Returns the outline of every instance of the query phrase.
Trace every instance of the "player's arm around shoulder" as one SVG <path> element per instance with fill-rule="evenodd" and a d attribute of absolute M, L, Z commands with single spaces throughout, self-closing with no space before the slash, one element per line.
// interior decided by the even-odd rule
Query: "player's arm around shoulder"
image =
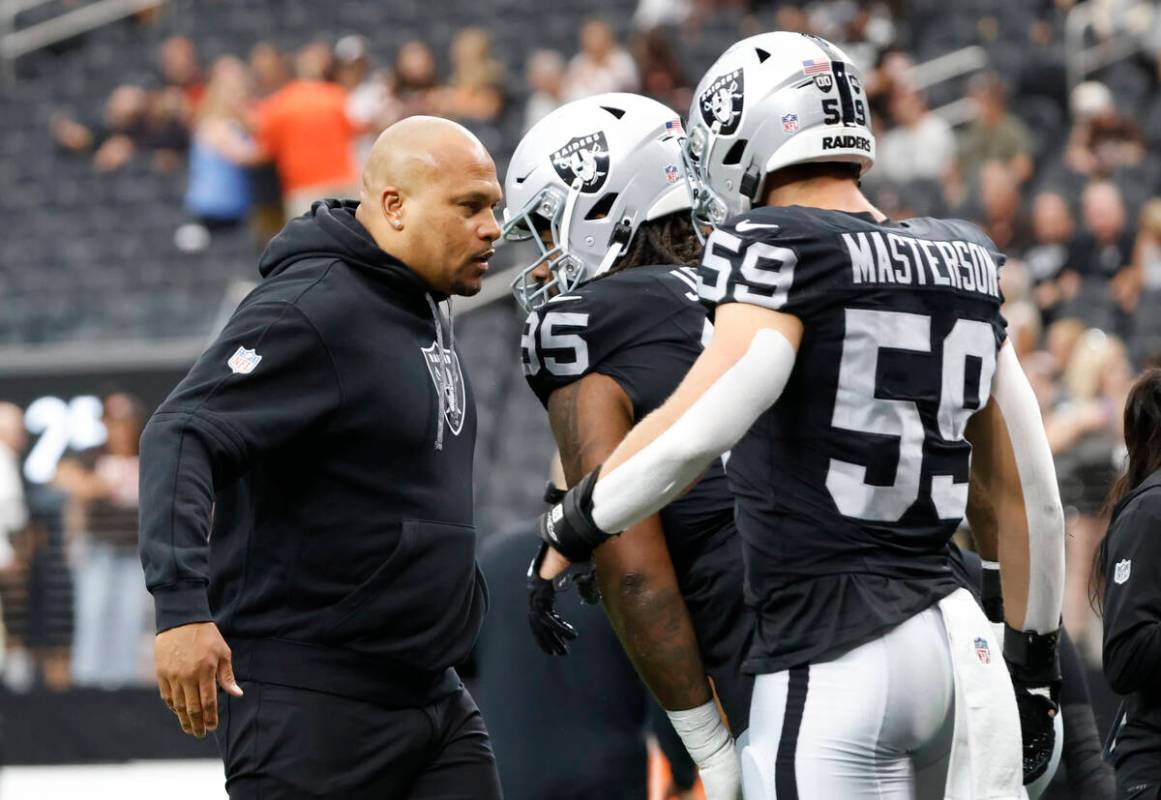
<path fill-rule="evenodd" d="M 686 709 L 705 704 L 711 697 L 689 614 L 682 598 L 658 515 L 650 515 L 631 529 L 631 535 L 615 538 L 592 553 L 598 582 L 608 617 L 639 674 L 666 709 Z M 549 400 L 550 423 L 557 441 L 567 482 L 572 486 L 604 460 L 632 427 L 633 413 L 629 397 L 614 379 L 599 373 L 592 373 L 554 392 Z"/>
<path fill-rule="evenodd" d="M 605 463 L 593 493 L 595 523 L 603 530 L 611 532 L 622 530 L 642 516 L 666 506 L 697 478 L 713 458 L 732 447 L 766 409 L 778 399 L 790 374 L 803 333 L 803 325 L 797 317 L 749 303 L 736 302 L 718 306 L 713 337 L 669 400 L 635 427 Z"/>

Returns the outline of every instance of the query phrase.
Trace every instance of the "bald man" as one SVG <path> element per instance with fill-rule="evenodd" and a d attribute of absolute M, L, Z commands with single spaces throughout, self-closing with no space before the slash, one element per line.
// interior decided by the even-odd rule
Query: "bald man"
<path fill-rule="evenodd" d="M 502 195 L 492 160 L 480 142 L 461 125 L 418 116 L 398 123 L 380 135 L 365 170 L 359 201 L 320 201 L 275 237 L 260 261 L 263 282 L 243 301 L 223 331 L 151 419 L 141 439 L 141 557 L 156 607 L 155 659 L 160 693 L 187 733 L 200 737 L 216 730 L 231 798 L 500 798 L 495 766 L 483 720 L 452 667 L 469 654 L 487 605 L 486 587 L 475 563 L 471 476 L 476 420 L 471 388 L 455 348 L 452 320 L 439 306 L 451 296 L 477 293 L 500 231 L 493 210 Z"/>

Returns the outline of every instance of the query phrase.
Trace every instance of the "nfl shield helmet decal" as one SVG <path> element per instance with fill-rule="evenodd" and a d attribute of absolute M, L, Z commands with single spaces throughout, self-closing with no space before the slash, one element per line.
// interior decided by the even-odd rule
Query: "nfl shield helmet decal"
<path fill-rule="evenodd" d="M 706 89 L 699 98 L 699 105 L 704 123 L 720 135 L 731 135 L 738 129 L 743 109 L 744 76 L 742 69 L 738 68 L 717 78 Z"/>
<path fill-rule="evenodd" d="M 594 193 L 600 190 L 605 182 L 609 167 L 609 153 L 606 137 L 602 130 L 594 133 L 570 139 L 568 143 L 551 154 L 551 161 L 556 172 L 565 183 L 583 193 Z"/>
<path fill-rule="evenodd" d="M 1131 572 L 1131 559 L 1125 559 L 1120 561 L 1115 565 L 1114 578 L 1114 583 L 1118 585 L 1124 584 L 1129 580 Z"/>
<path fill-rule="evenodd" d="M 796 133 L 799 129 L 799 116 L 795 113 L 787 113 L 782 115 L 781 119 L 784 132 L 790 134 Z"/>
<path fill-rule="evenodd" d="M 420 348 L 436 391 L 444 394 L 444 417 L 453 435 L 459 435 L 463 428 L 466 402 L 465 387 L 458 357 L 453 351 L 442 348 L 442 358 L 438 354 L 441 348 L 435 341 L 430 347 Z"/>
<path fill-rule="evenodd" d="M 986 639 L 981 637 L 976 637 L 974 641 L 975 652 L 980 663 L 985 665 L 991 663 L 991 657 L 990 648 Z"/>

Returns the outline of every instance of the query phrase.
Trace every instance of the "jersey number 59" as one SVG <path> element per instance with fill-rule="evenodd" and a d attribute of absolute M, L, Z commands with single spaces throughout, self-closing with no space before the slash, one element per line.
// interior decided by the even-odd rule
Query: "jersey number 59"
<path fill-rule="evenodd" d="M 842 515 L 863 520 L 897 522 L 919 498 L 927 435 L 915 400 L 876 397 L 876 378 L 880 348 L 931 353 L 931 317 L 921 314 L 848 308 L 845 312 L 846 328 L 832 420 L 833 427 L 848 431 L 899 437 L 899 457 L 893 485 L 883 486 L 866 483 L 867 466 L 831 458 L 825 484 Z M 937 421 L 939 438 L 948 443 L 962 442 L 967 422 L 975 410 L 987 404 L 996 361 L 995 339 L 991 327 L 983 321 L 959 319 L 943 342 Z M 951 474 L 932 474 L 931 500 L 940 519 L 959 519 L 965 512 L 969 483 L 955 481 Z M 965 377 L 968 357 L 979 359 L 980 369 L 978 396 L 969 404 Z"/>

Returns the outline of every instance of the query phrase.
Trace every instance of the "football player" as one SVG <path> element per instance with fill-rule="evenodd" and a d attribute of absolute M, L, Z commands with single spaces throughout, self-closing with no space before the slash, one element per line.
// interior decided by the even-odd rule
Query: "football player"
<path fill-rule="evenodd" d="M 681 167 L 681 126 L 677 112 L 647 98 L 620 93 L 594 96 L 561 107 L 530 129 L 514 153 L 506 177 L 505 238 L 531 240 L 538 248 L 537 258 L 513 281 L 516 298 L 528 314 L 522 337 L 522 360 L 529 385 L 546 408 L 570 485 L 603 461 L 635 423 L 663 403 L 699 355 L 708 324 L 697 294 L 696 268 L 702 249 L 691 223 L 689 195 Z M 733 503 L 720 459 L 714 458 L 695 487 L 681 500 L 633 524 L 633 535 L 602 548 L 593 557 L 597 581 L 606 611 L 636 668 L 681 733 L 690 714 L 712 702 L 708 671 L 735 735 L 746 730 L 752 682 L 739 668 L 753 625 L 742 599 L 741 545 L 733 519 Z M 546 652 L 564 654 L 571 629 L 554 611 L 552 581 L 539 578 L 540 556 L 530 568 L 530 624 Z M 737 790 L 735 757 L 726 739 L 707 751 L 700 740 L 685 739 L 712 800 L 732 800 Z M 724 762 L 727 786 L 716 779 Z"/>
<path fill-rule="evenodd" d="M 925 218 L 889 221 L 860 193 L 858 180 L 873 164 L 875 148 L 860 72 L 840 49 L 817 37 L 777 31 L 738 42 L 721 56 L 697 87 L 684 151 L 695 188 L 694 219 L 712 228 L 699 272 L 700 296 L 715 315 L 713 338 L 673 395 L 541 519 L 542 537 L 573 562 L 670 502 L 726 449 L 746 572 L 746 600 L 756 614 L 754 638 L 743 668 L 756 675 L 747 743 L 740 750 L 747 800 L 800 798 L 1020 797 L 1022 781 L 1038 778 L 1051 758 L 1058 680 L 1057 639 L 1063 587 L 1063 516 L 1051 457 L 1035 399 L 1005 334 L 997 272 L 1004 258 L 984 234 L 966 222 Z M 1002 648 L 980 609 L 950 574 L 944 547 L 965 512 L 970 478 L 987 493 L 997 516 L 1006 619 Z M 711 707 L 703 708 L 691 734 L 713 744 L 729 737 Z"/>

